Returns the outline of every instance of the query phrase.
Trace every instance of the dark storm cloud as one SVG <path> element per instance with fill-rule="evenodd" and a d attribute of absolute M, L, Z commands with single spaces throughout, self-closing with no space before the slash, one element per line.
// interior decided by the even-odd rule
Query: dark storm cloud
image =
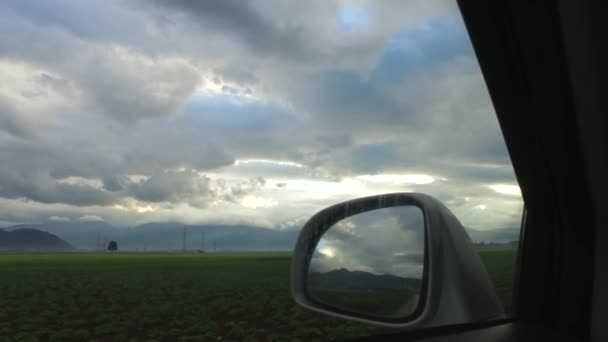
<path fill-rule="evenodd" d="M 384 169 L 403 164 L 403 161 L 400 155 L 398 148 L 392 144 L 382 143 L 378 144 L 374 144 L 360 145 L 353 148 L 349 154 L 350 161 L 348 168 L 356 170 L 361 173 L 375 173 Z"/>
<path fill-rule="evenodd" d="M 279 128 L 285 124 L 290 124 L 285 120 L 290 120 L 286 116 L 283 109 L 275 105 L 254 100 L 249 100 L 236 97 L 229 92 L 229 94 L 214 95 L 204 95 L 196 97 L 184 108 L 184 113 L 191 122 L 196 122 L 200 128 L 207 131 L 207 133 L 216 133 L 223 134 L 224 132 L 239 133 L 247 135 L 275 133 Z M 223 138 L 228 141 L 224 135 L 217 138 Z"/>
<path fill-rule="evenodd" d="M 226 151 L 225 147 L 214 141 L 202 131 L 197 130 L 191 122 L 186 122 L 175 120 L 170 123 L 152 122 L 144 124 L 137 131 L 124 130 L 108 148 L 115 151 L 121 151 L 120 155 L 124 160 L 126 171 L 146 174 L 158 170 L 183 167 L 204 170 L 214 169 L 222 166 L 231 165 L 234 161 L 234 157 Z"/>
<path fill-rule="evenodd" d="M 173 134 L 164 134 L 164 141 L 156 141 L 150 137 L 139 137 L 135 135 L 116 136 L 113 141 L 96 142 L 91 141 L 73 145 L 66 141 L 48 140 L 43 143 L 27 141 L 13 141 L 0 148 L 0 193 L 0 197 L 11 198 L 20 198 L 45 203 L 63 203 L 80 206 L 95 205 L 107 205 L 119 203 L 127 197 L 132 197 L 145 201 L 155 202 L 173 200 L 186 202 L 196 196 L 197 205 L 201 206 L 206 195 L 210 201 L 218 198 L 206 188 L 205 179 L 194 179 L 192 173 L 161 173 L 165 168 L 192 167 L 204 170 L 222 165 L 230 164 L 234 161 L 219 148 L 212 148 L 203 144 L 188 143 L 188 138 L 181 136 L 179 140 Z M 153 175 L 139 186 L 129 185 L 125 178 L 129 174 Z M 100 185 L 96 187 L 86 184 L 67 184 L 60 181 L 72 177 L 78 177 L 94 181 L 99 180 Z"/>
<path fill-rule="evenodd" d="M 300 68 L 326 66 L 330 65 L 353 66 L 372 62 L 377 56 L 378 50 L 382 49 L 387 35 L 405 27 L 413 27 L 421 24 L 430 16 L 458 17 L 458 8 L 450 1 L 388 1 L 380 5 L 371 0 L 354 3 L 318 0 L 269 2 L 253 0 L 245 2 L 232 0 L 217 2 L 204 2 L 189 0 L 181 0 L 169 2 L 156 0 L 157 11 L 151 8 L 151 13 L 160 13 L 177 27 L 183 28 L 187 31 L 203 32 L 221 35 L 224 39 L 230 38 L 234 44 L 244 48 L 246 54 L 299 69 Z M 363 31 L 349 29 L 344 21 L 344 14 L 356 7 L 369 15 L 370 25 L 365 25 Z M 248 63 L 239 57 L 239 64 Z"/>
<path fill-rule="evenodd" d="M 7 0 L 2 3 L 5 12 L 3 24 L 24 32 L 14 32 L 14 37 L 5 37 L 4 44 L 0 44 L 1 52 L 25 54 L 31 58 L 38 59 L 50 59 L 54 61 L 60 61 L 59 57 L 70 55 L 72 51 L 62 50 L 67 45 L 84 46 L 69 38 L 73 37 L 82 42 L 90 42 L 106 44 L 111 43 L 118 43 L 151 53 L 159 52 L 158 39 L 163 40 L 163 36 L 154 36 L 147 30 L 142 29 L 145 24 L 161 25 L 159 18 L 142 16 L 141 6 L 137 7 L 131 7 L 129 2 L 111 0 L 93 3 L 68 0 L 56 0 L 51 2 L 30 0 Z M 36 46 L 31 45 L 19 44 L 19 40 L 26 33 L 31 42 L 37 42 Z M 56 43 L 57 50 L 49 49 Z M 167 46 L 171 41 L 164 41 Z"/>
<path fill-rule="evenodd" d="M 358 131 L 379 128 L 388 124 L 405 125 L 411 112 L 406 106 L 401 107 L 381 89 L 362 79 L 356 72 L 336 71 L 326 71 L 314 75 L 308 79 L 304 79 L 293 88 L 294 93 L 291 97 L 293 101 L 309 112 L 313 113 L 322 123 L 339 133 L 354 129 Z"/>
<path fill-rule="evenodd" d="M 41 82 L 54 89 L 58 93 L 70 98 L 70 110 L 96 113 L 123 124 L 131 124 L 143 118 L 170 116 L 192 93 L 200 81 L 199 74 L 194 67 L 179 59 L 169 61 L 159 59 L 148 47 L 152 38 L 144 33 L 131 37 L 133 32 L 143 32 L 141 28 L 145 22 L 139 16 L 127 25 L 120 19 L 130 19 L 131 13 L 110 5 L 98 4 L 82 6 L 77 2 L 61 2 L 53 3 L 28 1 L 22 2 L 10 1 L 5 4 L 9 9 L 3 16 L 0 26 L 0 32 L 12 32 L 0 41 L 0 56 L 46 69 L 57 76 L 41 73 Z M 130 36 L 126 41 L 123 36 Z M 87 16 L 89 12 L 96 13 Z"/>
<path fill-rule="evenodd" d="M 129 190 L 137 199 L 148 202 L 163 202 L 167 201 L 178 202 L 182 202 L 183 198 L 193 195 L 204 196 L 208 196 L 210 192 L 210 179 L 207 177 L 200 177 L 197 172 L 189 171 L 181 172 L 160 172 L 152 175 L 147 179 L 140 182 L 133 182 L 128 185 Z"/>
<path fill-rule="evenodd" d="M 233 82 L 239 84 L 254 84 L 260 81 L 254 73 L 247 70 L 241 67 L 235 65 L 228 68 L 229 67 L 224 67 L 214 70 L 214 73 L 220 75 L 225 82 Z"/>
<path fill-rule="evenodd" d="M 112 31 L 117 22 L 108 16 L 107 7 L 100 3 L 94 5 L 71 1 L 64 1 L 42 2 L 25 0 L 23 1 L 5 1 L 5 10 L 9 10 L 26 20 L 38 26 L 45 27 L 49 29 L 56 28 L 63 29 L 85 40 L 96 39 L 107 35 L 107 31 Z M 105 22 L 106 26 L 100 26 L 96 24 Z"/>
<path fill-rule="evenodd" d="M 352 144 L 352 137 L 348 135 L 339 135 L 337 134 L 331 135 L 320 135 L 316 138 L 320 143 L 329 148 L 339 148 L 346 147 Z"/>
<path fill-rule="evenodd" d="M 391 94 L 392 88 L 419 79 L 421 74 L 429 73 L 439 66 L 448 65 L 458 57 L 473 58 L 473 53 L 465 30 L 461 22 L 446 17 L 444 20 L 434 19 L 423 28 L 396 33 L 379 54 L 377 61 L 368 75 L 363 74 L 358 70 L 342 70 L 325 68 L 320 71 L 307 75 L 289 88 L 293 93 L 289 94 L 291 100 L 314 115 L 320 125 L 327 125 L 338 133 L 346 131 L 356 133 L 399 127 L 405 129 L 421 121 L 421 115 L 417 100 L 418 94 L 405 91 L 398 94 Z"/>
<path fill-rule="evenodd" d="M 287 87 L 288 97 L 300 109 L 311 115 L 311 131 L 320 132 L 324 138 L 316 141 L 326 146 L 317 146 L 309 139 L 303 138 L 304 145 L 300 145 L 290 155 L 311 166 L 329 168 L 340 174 L 374 173 L 386 170 L 411 169 L 441 169 L 444 176 L 450 178 L 450 164 L 481 162 L 509 165 L 509 161 L 503 141 L 464 27 L 460 21 L 452 18 L 431 19 L 423 28 L 402 31 L 392 36 L 367 77 L 358 70 L 339 70 L 325 69 L 304 75 L 298 82 Z M 487 179 L 502 177 L 493 174 L 493 170 L 470 166 L 470 174 L 466 175 L 463 168 L 454 176 Z M 326 137 L 347 138 L 337 145 Z M 512 174 L 507 174 L 501 179 L 512 179 Z"/>
<path fill-rule="evenodd" d="M 388 85 L 398 83 L 408 77 L 459 56 L 473 57 L 473 51 L 470 45 L 467 33 L 461 22 L 455 18 L 443 17 L 441 18 L 434 18 L 422 28 L 402 31 L 391 37 L 384 51 L 370 77 L 370 82 L 377 85 Z"/>
<path fill-rule="evenodd" d="M 23 199 L 30 200 L 42 203 L 62 203 L 79 206 L 96 205 L 109 205 L 114 203 L 118 200 L 117 196 L 113 194 L 86 184 L 69 184 L 57 182 L 57 180 L 46 173 L 44 169 L 36 169 L 18 168 L 13 164 L 5 164 L 0 169 L 0 197 L 14 199 Z"/>
<path fill-rule="evenodd" d="M 33 133 L 28 122 L 27 122 L 21 117 L 19 115 L 17 111 L 9 101 L 0 96 L 0 132 L 4 132 L 16 137 L 23 138 L 27 139 L 32 137 Z"/>
<path fill-rule="evenodd" d="M 103 161 L 102 156 L 92 157 L 90 161 L 104 166 L 97 168 L 84 159 L 71 165 L 64 165 L 53 151 L 23 144 L 18 148 L 9 149 L 3 148 L 0 152 L 0 160 L 12 160 L 12 163 L 5 163 L 0 166 L 0 197 L 12 199 L 21 199 L 44 203 L 60 203 L 78 206 L 104 206 L 123 203 L 126 198 L 132 198 L 145 202 L 159 203 L 163 202 L 176 203 L 186 203 L 198 207 L 205 207 L 208 203 L 218 200 L 235 201 L 264 185 L 264 179 L 258 178 L 232 185 L 226 185 L 221 179 L 213 181 L 208 177 L 192 170 L 176 171 L 154 171 L 143 180 L 130 180 L 127 176 L 117 176 L 125 173 L 124 169 L 108 169 L 111 163 Z M 117 167 L 129 167 L 129 165 L 118 165 Z M 75 181 L 68 181 L 77 176 Z"/>
<path fill-rule="evenodd" d="M 123 189 L 123 185 L 121 183 L 120 177 L 110 175 L 105 177 L 102 180 L 103 188 L 108 191 L 113 192 L 119 191 Z"/>
<path fill-rule="evenodd" d="M 270 56 L 285 56 L 290 59 L 303 60 L 313 57 L 320 52 L 314 47 L 314 41 L 310 39 L 313 35 L 306 26 L 301 26 L 294 22 L 285 21 L 280 22 L 273 20 L 271 11 L 276 10 L 287 5 L 278 3 L 265 5 L 253 1 L 245 2 L 236 0 L 212 1 L 179 0 L 170 2 L 164 1 L 155 1 L 158 6 L 173 10 L 183 14 L 202 29 L 229 35 L 259 55 Z"/>
<path fill-rule="evenodd" d="M 199 137 L 217 142 L 226 150 L 232 151 L 244 159 L 248 158 L 287 159 L 300 148 L 304 148 L 310 143 L 317 146 L 310 122 L 298 116 L 297 112 L 281 104 L 253 98 L 243 98 L 223 93 L 197 95 L 185 106 L 182 115 L 175 119 L 186 132 L 195 131 Z"/>
<path fill-rule="evenodd" d="M 254 178 L 237 184 L 228 185 L 223 179 L 213 180 L 208 177 L 191 170 L 186 170 L 182 171 L 172 171 L 158 172 L 153 174 L 145 180 L 126 182 L 125 187 L 130 195 L 141 201 L 150 202 L 187 203 L 196 207 L 205 207 L 211 202 L 219 200 L 234 202 L 247 195 L 256 191 L 265 184 L 265 179 L 261 177 Z"/>
<path fill-rule="evenodd" d="M 25 199 L 43 203 L 61 203 L 78 206 L 103 205 L 109 205 L 117 202 L 117 197 L 102 190 L 85 185 L 57 184 L 54 179 L 39 174 L 34 183 L 29 179 L 25 181 L 21 180 L 16 177 L 7 176 L 6 174 L 0 174 L 3 179 L 9 181 L 0 188 L 0 196 L 5 198 L 14 199 Z"/>
<path fill-rule="evenodd" d="M 141 65 L 130 61 L 131 58 L 140 58 L 140 56 L 128 57 L 123 56 L 121 51 L 113 51 L 100 58 L 95 57 L 88 63 L 93 63 L 95 67 L 86 67 L 80 70 L 76 78 L 79 86 L 86 92 L 87 98 L 94 107 L 98 109 L 101 114 L 121 122 L 132 123 L 144 118 L 164 117 L 172 115 L 175 111 L 193 92 L 199 80 L 196 70 L 183 63 L 176 63 L 166 64 L 158 63 L 152 66 Z"/>
<path fill-rule="evenodd" d="M 69 184 L 57 182 L 55 172 L 71 168 L 64 164 L 65 158 L 57 151 L 28 142 L 15 142 L 0 149 L 0 158 L 3 162 L 0 166 L 0 197 L 18 199 L 25 199 L 45 203 L 63 203 L 81 206 L 86 205 L 110 205 L 118 199 L 115 195 L 86 184 Z M 92 173 L 91 164 L 75 162 L 79 166 L 74 166 L 74 170 L 79 170 L 78 176 Z M 74 162 L 74 158 L 69 160 Z"/>

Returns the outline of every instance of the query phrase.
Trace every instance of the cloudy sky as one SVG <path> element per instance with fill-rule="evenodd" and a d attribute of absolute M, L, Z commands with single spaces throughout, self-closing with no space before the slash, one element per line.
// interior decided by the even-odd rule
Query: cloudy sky
<path fill-rule="evenodd" d="M 9 0 L 0 2 L 0 224 L 58 221 L 104 220 L 120 226 L 155 221 L 246 223 L 277 229 L 299 225 L 319 209 L 342 200 L 386 192 L 419 191 L 438 197 L 469 227 L 487 229 L 519 225 L 522 201 L 497 121 L 458 9 L 453 1 L 231 1 L 91 1 L 67 0 L 41 1 Z"/>
<path fill-rule="evenodd" d="M 321 272 L 328 272 L 333 270 L 346 269 L 350 271 L 362 271 L 377 274 L 390 274 L 400 277 L 422 279 L 424 266 L 424 249 L 425 233 L 423 212 L 417 207 L 413 206 L 403 207 L 385 208 L 358 214 L 342 220 L 330 228 L 322 237 L 317 245 L 312 257 L 310 267 L 312 271 Z"/>

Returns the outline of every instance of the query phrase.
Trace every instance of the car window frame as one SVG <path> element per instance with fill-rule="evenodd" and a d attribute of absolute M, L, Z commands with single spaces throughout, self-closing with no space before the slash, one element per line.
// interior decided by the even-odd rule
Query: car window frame
<path fill-rule="evenodd" d="M 540 337 L 554 339 L 566 336 L 586 340 L 590 337 L 590 319 L 594 256 L 594 233 L 592 204 L 585 167 L 582 159 L 580 132 L 577 125 L 573 94 L 562 37 L 563 30 L 557 1 L 537 2 L 522 0 L 499 2 L 479 0 L 457 0 L 488 89 L 525 202 L 513 290 L 513 316 L 505 320 L 424 329 L 409 333 L 392 334 L 374 337 L 380 340 L 401 340 L 406 337 L 418 340 L 437 337 L 456 339 L 468 332 L 467 340 L 486 340 L 491 335 L 506 341 Z"/>

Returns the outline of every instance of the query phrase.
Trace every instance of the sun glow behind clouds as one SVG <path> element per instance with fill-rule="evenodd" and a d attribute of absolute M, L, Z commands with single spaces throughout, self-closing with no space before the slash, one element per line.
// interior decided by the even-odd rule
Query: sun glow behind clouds
<path fill-rule="evenodd" d="M 335 256 L 335 252 L 333 248 L 327 247 L 326 248 L 320 249 L 319 252 L 327 257 L 333 258 Z"/>
<path fill-rule="evenodd" d="M 259 208 L 270 208 L 275 206 L 279 203 L 273 199 L 269 199 L 257 196 L 248 195 L 243 198 L 240 202 L 241 205 L 245 207 L 254 209 Z"/>
<path fill-rule="evenodd" d="M 492 184 L 494 185 L 489 185 L 489 188 L 498 193 L 511 196 L 522 196 L 521 191 L 518 185 L 500 184 Z"/>
<path fill-rule="evenodd" d="M 63 179 L 56 179 L 57 183 L 63 184 L 76 185 L 90 186 L 91 187 L 100 189 L 103 185 L 102 181 L 99 179 L 90 179 L 82 177 L 76 177 L 70 176 L 72 177 L 61 178 Z"/>
<path fill-rule="evenodd" d="M 242 160 L 236 160 L 234 164 L 234 166 L 238 166 L 244 164 L 269 164 L 283 166 L 290 166 L 299 168 L 303 168 L 305 166 L 304 165 L 297 163 L 289 161 L 282 161 L 263 159 L 244 159 Z"/>
<path fill-rule="evenodd" d="M 368 194 L 368 189 L 364 187 L 361 183 L 350 179 L 344 179 L 341 181 L 330 181 L 307 179 L 294 179 L 286 181 L 285 185 L 281 190 L 293 191 L 297 192 L 301 196 L 305 195 L 310 198 L 322 198 L 328 195 L 340 195 L 351 194 L 351 196 L 363 196 Z"/>
<path fill-rule="evenodd" d="M 243 102 L 243 104 L 247 104 L 249 102 L 260 101 L 264 101 L 265 98 L 247 86 L 241 85 L 234 83 L 226 83 L 212 77 L 203 77 L 203 80 L 192 95 L 190 100 L 198 98 L 211 98 L 220 96 L 226 98 L 228 98 L 237 103 Z"/>
<path fill-rule="evenodd" d="M 430 184 L 436 180 L 432 176 L 424 174 L 377 174 L 375 175 L 362 175 L 357 177 L 358 179 L 369 182 L 374 183 L 382 183 L 395 185 L 410 184 L 415 184 L 419 185 Z"/>

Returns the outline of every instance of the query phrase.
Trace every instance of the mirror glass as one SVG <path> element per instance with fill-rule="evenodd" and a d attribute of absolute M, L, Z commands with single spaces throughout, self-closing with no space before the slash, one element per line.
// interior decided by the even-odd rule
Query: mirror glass
<path fill-rule="evenodd" d="M 415 206 L 399 206 L 374 210 L 348 217 L 338 222 L 328 229 L 317 245 L 310 263 L 307 279 L 307 291 L 310 298 L 318 303 L 355 314 L 380 318 L 401 319 L 409 317 L 415 313 L 422 289 L 422 282 L 424 271 L 425 235 L 423 210 Z"/>

